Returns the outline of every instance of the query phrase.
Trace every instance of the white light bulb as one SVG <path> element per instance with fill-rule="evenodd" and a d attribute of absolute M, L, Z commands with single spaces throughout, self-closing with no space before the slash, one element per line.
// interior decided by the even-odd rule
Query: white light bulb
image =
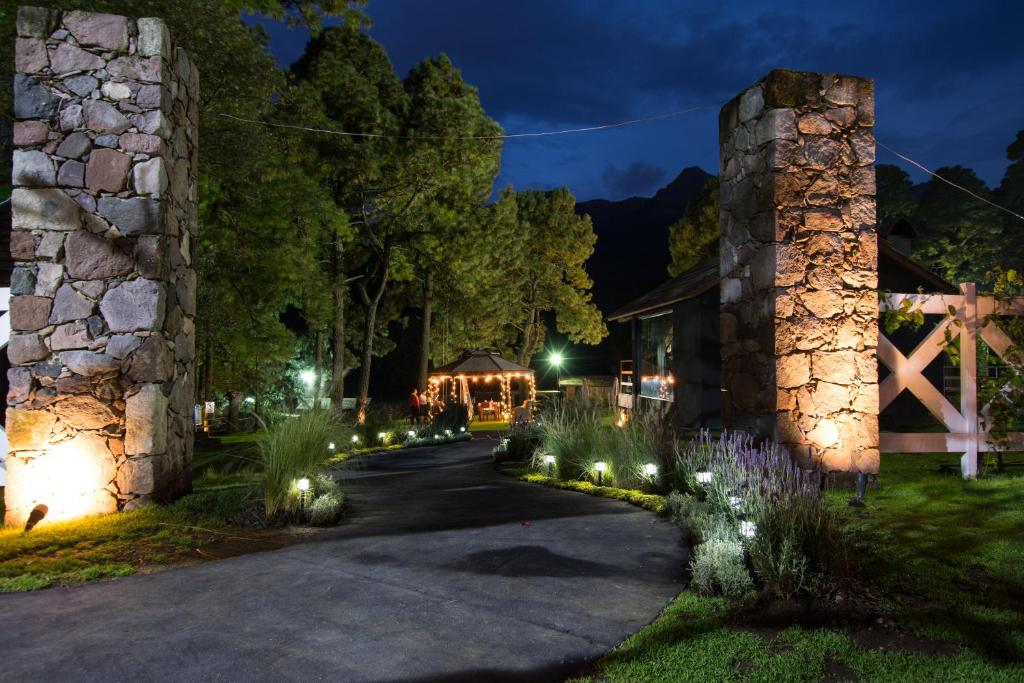
<path fill-rule="evenodd" d="M 386 440 L 387 436 L 388 435 L 384 432 L 379 432 L 378 435 L 378 439 L 384 441 L 382 440 Z"/>
<path fill-rule="evenodd" d="M 410 429 L 407 433 L 407 436 L 410 438 L 414 438 L 415 436 L 415 432 L 411 430 Z"/>
<path fill-rule="evenodd" d="M 607 468 L 607 464 L 603 461 L 597 461 L 594 465 L 595 470 L 598 472 L 605 472 Z"/>
<path fill-rule="evenodd" d="M 555 460 L 555 456 L 551 455 L 545 455 L 544 458 L 544 462 L 547 464 L 554 464 Z"/>

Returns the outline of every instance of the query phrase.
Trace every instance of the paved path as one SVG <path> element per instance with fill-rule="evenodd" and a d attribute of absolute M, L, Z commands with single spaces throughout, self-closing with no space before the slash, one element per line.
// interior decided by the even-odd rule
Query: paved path
<path fill-rule="evenodd" d="M 51 680 L 207 681 L 212 680 L 450 681 L 561 680 L 653 619 L 679 589 L 686 553 L 670 523 L 624 503 L 525 484 L 496 473 L 488 458 L 491 441 L 373 455 L 341 473 L 352 504 L 352 518 L 309 542 L 277 550 L 78 587 L 0 596 L 0 676 L 4 681 Z"/>

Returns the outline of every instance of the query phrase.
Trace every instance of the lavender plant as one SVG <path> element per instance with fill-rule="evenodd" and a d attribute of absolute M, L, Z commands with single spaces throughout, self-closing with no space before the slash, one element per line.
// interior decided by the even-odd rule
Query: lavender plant
<path fill-rule="evenodd" d="M 750 436 L 742 433 L 724 433 L 718 439 L 705 431 L 675 454 L 675 471 L 687 488 L 704 496 L 712 511 L 729 517 L 744 539 L 754 572 L 769 592 L 786 598 L 808 588 L 812 581 L 846 570 L 848 557 L 840 532 L 836 514 L 826 503 L 822 489 L 821 472 L 801 469 L 783 448 L 771 442 L 756 445 Z"/>

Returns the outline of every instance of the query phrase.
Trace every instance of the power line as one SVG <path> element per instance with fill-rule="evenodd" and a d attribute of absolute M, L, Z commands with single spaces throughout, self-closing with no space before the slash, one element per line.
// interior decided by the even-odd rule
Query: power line
<path fill-rule="evenodd" d="M 1024 216 L 981 196 L 966 188 L 932 171 L 920 163 L 894 150 L 876 139 L 876 144 L 886 150 L 903 160 L 911 164 L 939 180 L 961 191 L 978 200 L 1007 213 L 1024 222 Z"/>
<path fill-rule="evenodd" d="M 536 138 L 589 132 L 621 128 L 638 124 L 673 118 L 718 105 L 702 104 L 668 112 L 613 123 L 575 128 L 494 135 L 470 136 L 457 136 L 427 135 L 423 136 L 341 131 L 249 119 L 220 112 L 219 116 L 241 122 L 272 127 L 324 134 L 351 137 L 400 139 L 409 140 L 495 140 Z M 876 140 L 877 145 L 928 174 L 980 201 L 1023 221 L 1024 216 L 994 202 L 930 170 L 922 164 Z"/>
<path fill-rule="evenodd" d="M 397 135 L 381 133 L 351 132 L 308 127 L 249 119 L 224 113 L 219 114 L 219 116 L 237 121 L 274 127 L 317 133 L 353 137 L 416 140 L 495 140 L 533 138 L 589 132 L 626 127 L 642 123 L 668 119 L 684 115 L 698 110 L 715 106 L 706 104 L 693 106 L 683 109 L 619 122 L 586 127 L 534 132 L 529 132 L 493 135 L 462 136 L 426 135 Z"/>

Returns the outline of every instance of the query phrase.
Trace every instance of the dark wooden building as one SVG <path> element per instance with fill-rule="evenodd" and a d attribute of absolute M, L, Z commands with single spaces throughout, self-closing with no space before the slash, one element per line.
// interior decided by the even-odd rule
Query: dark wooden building
<path fill-rule="evenodd" d="M 678 427 L 723 427 L 720 372 L 721 368 L 719 329 L 719 264 L 717 258 L 681 274 L 612 313 L 608 320 L 632 326 L 632 358 L 623 365 L 631 369 L 621 379 L 618 406 L 626 410 L 637 408 L 646 402 L 648 406 L 673 409 Z M 957 293 L 956 287 L 938 277 L 908 256 L 914 229 L 907 221 L 898 221 L 879 228 L 879 288 L 884 291 Z M 928 419 L 927 411 L 905 391 L 886 412 L 897 416 L 896 423 Z M 892 336 L 899 347 L 914 346 L 920 334 L 912 330 L 902 330 Z M 925 373 L 937 386 L 942 387 L 942 355 Z M 888 371 L 880 365 L 880 380 Z"/>

